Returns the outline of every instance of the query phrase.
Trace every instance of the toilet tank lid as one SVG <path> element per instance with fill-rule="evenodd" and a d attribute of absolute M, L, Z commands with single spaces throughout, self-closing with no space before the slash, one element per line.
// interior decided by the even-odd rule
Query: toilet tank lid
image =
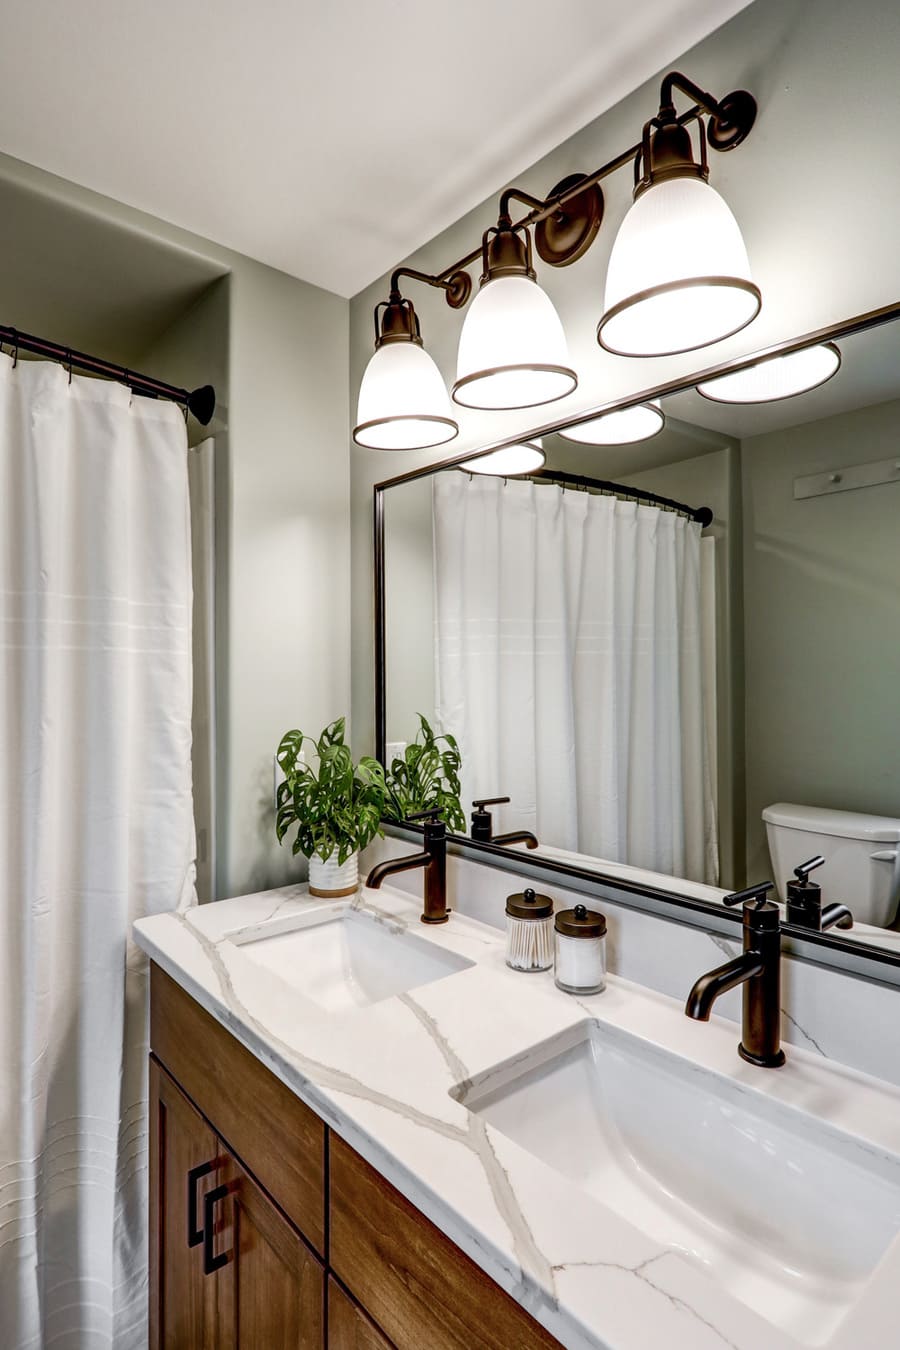
<path fill-rule="evenodd" d="M 900 819 L 782 802 L 765 807 L 762 812 L 762 819 L 768 824 L 843 838 L 865 840 L 873 842 L 900 842 Z"/>

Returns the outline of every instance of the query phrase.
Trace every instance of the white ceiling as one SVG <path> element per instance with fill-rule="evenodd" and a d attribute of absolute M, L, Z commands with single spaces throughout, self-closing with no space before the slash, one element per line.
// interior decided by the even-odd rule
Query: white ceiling
<path fill-rule="evenodd" d="M 493 0 L 142 0 L 32 0 L 4 6 L 0 66 L 0 150 L 339 293 L 353 295 L 740 10 L 749 0 Z"/>

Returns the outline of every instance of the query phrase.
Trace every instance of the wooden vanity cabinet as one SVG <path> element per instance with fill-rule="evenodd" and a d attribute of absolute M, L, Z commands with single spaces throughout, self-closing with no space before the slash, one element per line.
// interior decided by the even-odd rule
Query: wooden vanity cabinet
<path fill-rule="evenodd" d="M 334 1133 L 257 1059 L 154 964 L 151 969 L 150 1152 L 150 1350 L 561 1350 L 560 1344 L 378 1173 Z"/>

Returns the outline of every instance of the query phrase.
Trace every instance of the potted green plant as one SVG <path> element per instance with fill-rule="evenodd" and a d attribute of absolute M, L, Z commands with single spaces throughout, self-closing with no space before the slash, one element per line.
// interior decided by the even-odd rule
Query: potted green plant
<path fill-rule="evenodd" d="M 384 817 L 390 820 L 405 820 L 413 813 L 437 807 L 451 832 L 466 833 L 466 818 L 461 804 L 459 774 L 461 758 L 457 742 L 451 734 L 436 735 L 424 716 L 417 713 L 420 725 L 415 740 L 406 745 L 403 756 L 395 757 L 385 773 L 385 788 Z"/>
<path fill-rule="evenodd" d="M 354 894 L 358 886 L 358 853 L 379 833 L 385 800 L 384 769 L 374 758 L 362 757 L 356 765 L 345 741 L 345 719 L 341 717 L 328 725 L 316 739 L 298 730 L 287 731 L 281 740 L 275 757 L 284 775 L 276 793 L 276 833 L 280 843 L 293 825 L 297 827 L 292 853 L 302 852 L 309 859 L 309 891 L 313 896 L 334 897 Z M 307 762 L 305 746 L 312 750 L 315 763 Z"/>

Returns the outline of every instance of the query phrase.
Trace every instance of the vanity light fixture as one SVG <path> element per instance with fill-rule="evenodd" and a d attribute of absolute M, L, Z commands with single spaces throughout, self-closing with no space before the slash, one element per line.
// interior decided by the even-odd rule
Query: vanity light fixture
<path fill-rule="evenodd" d="M 673 99 L 673 85 L 690 86 L 679 75 L 670 75 L 663 81 L 658 115 L 645 124 L 639 153 L 635 159 L 634 201 L 621 225 L 612 250 L 606 278 L 605 310 L 596 332 L 599 344 L 617 355 L 645 357 L 677 354 L 710 345 L 740 331 L 757 316 L 762 294 L 752 280 L 747 252 L 739 227 L 724 199 L 709 184 L 707 140 L 719 151 L 731 150 L 743 140 L 755 120 L 756 102 L 746 93 L 731 94 L 710 118 L 708 133 L 701 118 L 697 118 L 700 158 L 696 162 L 690 133 L 677 117 Z M 692 85 L 689 89 L 701 106 L 710 100 Z"/>
<path fill-rule="evenodd" d="M 600 446 L 623 445 L 649 440 L 663 430 L 666 421 L 658 399 L 600 415 L 559 431 L 562 438 L 579 443 Z"/>
<path fill-rule="evenodd" d="M 745 369 L 696 385 L 699 394 L 711 401 L 733 404 L 749 404 L 773 402 L 797 396 L 823 385 L 837 373 L 841 364 L 841 352 L 835 343 L 829 342 L 801 349 L 792 353 L 766 358 Z"/>
<path fill-rule="evenodd" d="M 458 467 L 466 472 L 505 477 L 512 477 L 530 474 L 543 467 L 546 457 L 540 436 L 535 438 L 502 448 L 461 463 Z"/>
<path fill-rule="evenodd" d="M 437 366 L 422 344 L 418 318 L 412 305 L 394 286 L 387 301 L 375 307 L 375 351 L 368 363 L 359 389 L 357 423 L 353 433 L 354 442 L 366 448 L 396 450 L 433 447 L 456 438 L 458 428 L 443 379 Z"/>
<path fill-rule="evenodd" d="M 628 164 L 634 164 L 634 201 L 621 226 L 613 248 L 606 284 L 605 309 L 597 330 L 599 344 L 614 354 L 643 357 L 681 353 L 714 343 L 742 329 L 754 319 L 762 304 L 737 222 L 723 199 L 709 185 L 708 147 L 723 153 L 740 145 L 754 126 L 757 104 L 752 95 L 739 89 L 718 100 L 676 71 L 662 80 L 658 114 L 643 127 L 642 139 L 590 174 L 570 173 L 544 200 L 514 186 L 501 193 L 497 225 L 485 231 L 480 246 L 435 275 L 399 267 L 392 276 L 389 300 L 375 309 L 376 348 L 361 385 L 355 441 L 374 448 L 426 448 L 450 440 L 459 431 L 436 367 L 422 348 L 419 325 L 410 302 L 400 297 L 399 278 L 405 276 L 443 290 L 452 309 L 463 308 L 472 293 L 472 280 L 467 269 L 481 260 L 480 288 L 462 328 L 452 399 L 461 406 L 489 410 L 505 410 L 536 406 L 563 398 L 577 387 L 578 378 L 569 360 L 564 330 L 552 302 L 537 283 L 531 246 L 552 267 L 570 266 L 586 253 L 600 229 L 605 209 L 601 181 Z M 694 103 L 678 114 L 674 102 L 676 88 Z M 513 200 L 528 208 L 519 220 L 512 219 Z M 699 160 L 695 160 L 690 129 L 696 122 Z"/>
<path fill-rule="evenodd" d="M 479 291 L 466 316 L 459 342 L 456 381 L 452 390 L 453 400 L 464 406 L 488 410 L 509 410 L 541 405 L 566 396 L 577 386 L 577 375 L 569 365 L 565 330 L 551 301 L 537 283 L 529 229 L 515 231 L 509 214 L 502 214 L 497 226 L 485 232 L 482 243 L 483 268 Z"/>

